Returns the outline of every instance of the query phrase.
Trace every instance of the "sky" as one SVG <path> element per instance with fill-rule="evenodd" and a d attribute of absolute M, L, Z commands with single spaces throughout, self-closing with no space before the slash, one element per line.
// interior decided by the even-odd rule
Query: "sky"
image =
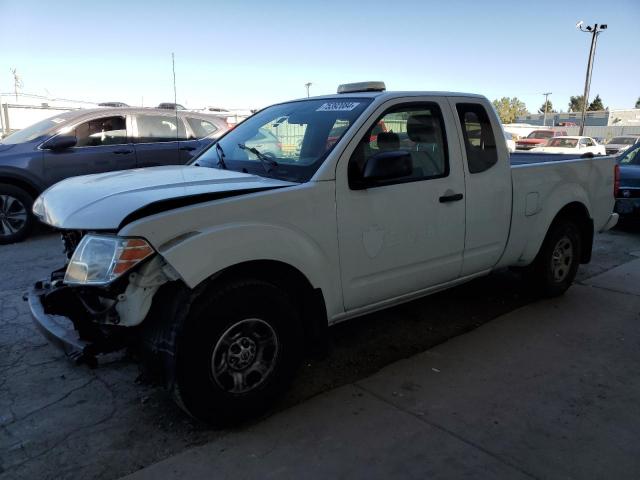
<path fill-rule="evenodd" d="M 12 68 L 16 68 L 22 79 L 24 92 L 85 101 L 123 101 L 132 105 L 154 106 L 160 102 L 173 102 L 171 52 L 176 53 L 177 101 L 188 107 L 260 108 L 276 102 L 307 96 L 304 84 L 311 81 L 310 95 L 333 94 L 340 83 L 382 79 L 390 90 L 435 90 L 480 93 L 491 99 L 514 96 L 524 101 L 531 112 L 543 105 L 543 92 L 552 92 L 550 100 L 556 110 L 567 110 L 569 95 L 582 95 L 591 36 L 575 29 L 578 19 L 588 25 L 605 22 L 609 28 L 599 36 L 590 97 L 599 94 L 608 108 L 632 108 L 640 95 L 640 51 L 637 38 L 640 22 L 640 0 L 490 1 L 375 0 L 221 1 L 111 0 L 107 2 L 28 0 L 0 0 L 0 93 L 13 91 Z"/>

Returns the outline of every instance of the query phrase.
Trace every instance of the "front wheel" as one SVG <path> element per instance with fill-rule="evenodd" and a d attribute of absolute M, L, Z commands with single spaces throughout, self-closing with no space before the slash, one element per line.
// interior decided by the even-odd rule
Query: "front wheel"
<path fill-rule="evenodd" d="M 34 223 L 31 207 L 33 202 L 31 196 L 21 189 L 12 185 L 4 184 L 0 184 L 0 244 L 6 244 L 18 242 L 24 240 L 28 235 Z"/>
<path fill-rule="evenodd" d="M 535 286 L 544 296 L 552 297 L 563 294 L 574 281 L 579 266 L 582 253 L 582 239 L 578 226 L 572 220 L 560 220 L 552 225 L 534 262 L 529 269 L 529 275 Z"/>
<path fill-rule="evenodd" d="M 292 378 L 301 354 L 302 333 L 298 312 L 286 293 L 275 285 L 258 280 L 242 280 L 221 285 L 216 284 L 205 290 L 192 306 L 176 346 L 176 379 L 173 391 L 176 402 L 194 418 L 216 425 L 228 425 L 256 415 L 265 410 L 284 389 Z"/>

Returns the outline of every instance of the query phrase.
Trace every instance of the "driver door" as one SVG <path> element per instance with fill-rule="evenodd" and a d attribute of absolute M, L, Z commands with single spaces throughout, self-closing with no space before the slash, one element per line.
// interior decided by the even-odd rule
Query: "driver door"
<path fill-rule="evenodd" d="M 447 142 L 447 136 L 457 138 L 450 108 L 445 99 L 429 97 L 428 101 L 393 101 L 380 108 L 373 122 L 356 136 L 340 161 L 336 174 L 337 220 L 344 304 L 347 311 L 367 306 L 426 289 L 458 278 L 462 266 L 465 226 L 464 176 L 459 142 Z M 365 188 L 355 188 L 354 180 L 362 176 L 367 160 L 381 151 L 401 151 L 411 154 L 412 173 L 408 176 Z"/>

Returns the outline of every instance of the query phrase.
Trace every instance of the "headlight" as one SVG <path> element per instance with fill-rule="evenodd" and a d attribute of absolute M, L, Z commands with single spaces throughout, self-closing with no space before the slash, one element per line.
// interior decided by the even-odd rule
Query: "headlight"
<path fill-rule="evenodd" d="M 68 284 L 91 285 L 106 285 L 114 280 L 154 253 L 153 249 L 145 240 L 136 238 L 123 238 L 112 236 L 85 235 L 77 247 L 69 263 L 65 274 L 64 283 Z"/>
<path fill-rule="evenodd" d="M 32 206 L 32 211 L 35 216 L 42 220 L 44 219 L 44 204 L 42 199 L 41 195 L 37 197 Z"/>

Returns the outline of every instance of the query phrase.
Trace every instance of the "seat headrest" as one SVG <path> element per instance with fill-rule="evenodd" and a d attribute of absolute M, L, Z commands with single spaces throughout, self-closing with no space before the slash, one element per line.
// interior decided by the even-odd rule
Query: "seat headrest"
<path fill-rule="evenodd" d="M 413 115 L 407 119 L 407 132 L 409 139 L 416 143 L 438 143 L 438 128 L 435 119 L 430 115 Z"/>
<path fill-rule="evenodd" d="M 377 143 L 378 149 L 383 150 L 391 150 L 395 151 L 400 149 L 400 140 L 399 135 L 393 132 L 382 132 L 377 135 Z"/>

